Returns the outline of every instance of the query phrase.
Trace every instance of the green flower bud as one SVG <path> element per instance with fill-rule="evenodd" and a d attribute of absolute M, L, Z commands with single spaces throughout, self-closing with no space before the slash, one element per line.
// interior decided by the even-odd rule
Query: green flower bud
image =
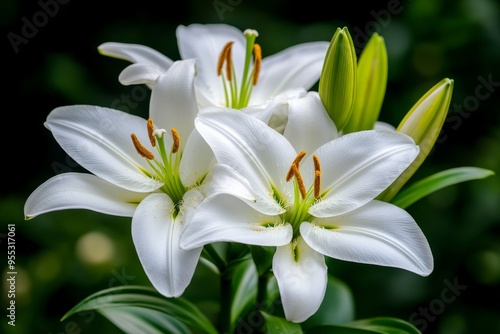
<path fill-rule="evenodd" d="M 343 129 L 350 117 L 355 95 L 356 83 L 356 66 L 357 60 L 353 42 L 347 28 L 337 28 L 332 38 L 326 55 L 319 81 L 319 95 L 329 115 L 334 122 L 339 131 Z"/>
<path fill-rule="evenodd" d="M 378 199 L 389 202 L 421 165 L 432 149 L 445 121 L 450 105 L 452 95 L 454 80 L 446 78 L 438 83 L 433 87 L 424 95 L 418 101 L 405 116 L 397 128 L 397 131 L 404 133 L 412 137 L 420 148 L 420 152 L 416 159 L 384 193 Z"/>
<path fill-rule="evenodd" d="M 378 119 L 384 98 L 386 89 L 388 70 L 388 59 L 387 52 L 384 40 L 380 35 L 374 33 L 361 53 L 357 66 L 357 75 L 355 99 L 350 118 L 344 129 L 344 133 L 373 129 L 375 123 Z"/>

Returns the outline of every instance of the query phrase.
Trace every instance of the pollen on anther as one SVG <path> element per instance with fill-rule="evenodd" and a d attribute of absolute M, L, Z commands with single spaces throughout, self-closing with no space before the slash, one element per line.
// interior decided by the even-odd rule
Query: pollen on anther
<path fill-rule="evenodd" d="M 148 159 L 149 160 L 153 160 L 154 158 L 154 156 L 152 152 L 150 151 L 145 147 L 144 147 L 140 141 L 134 133 L 132 133 L 131 136 L 132 141 L 137 152 L 140 156 Z"/>
<path fill-rule="evenodd" d="M 306 153 L 303 149 L 302 151 L 298 153 L 298 154 L 294 160 L 291 164 L 289 169 L 286 175 L 286 181 L 288 182 L 294 175 L 294 171 L 293 166 L 296 166 L 298 171 L 298 169 L 300 162 L 302 159 L 306 154 Z"/>
<path fill-rule="evenodd" d="M 217 65 L 217 76 L 220 76 L 222 73 L 222 69 L 224 65 L 224 63 L 230 60 L 231 55 L 231 51 L 230 51 L 234 42 L 230 41 L 231 42 L 226 43 L 222 49 L 220 53 Z"/>
<path fill-rule="evenodd" d="M 172 153 L 177 153 L 180 146 L 180 136 L 178 132 L 175 128 L 171 128 L 172 138 L 173 138 Z"/>
<path fill-rule="evenodd" d="M 147 130 L 149 139 L 152 146 L 155 147 L 156 145 L 156 139 L 154 135 L 153 136 L 154 130 L 154 124 L 152 119 L 150 117 L 147 122 Z"/>
<path fill-rule="evenodd" d="M 306 196 L 306 189 L 302 177 L 298 168 L 298 165 L 292 165 L 291 169 L 293 170 L 293 175 L 294 175 L 297 182 L 298 187 L 301 194 L 301 197 L 304 199 Z"/>
<path fill-rule="evenodd" d="M 261 48 L 259 44 L 254 44 L 253 46 L 254 60 L 254 71 L 252 80 L 252 84 L 255 86 L 257 84 L 261 66 L 262 58 Z"/>

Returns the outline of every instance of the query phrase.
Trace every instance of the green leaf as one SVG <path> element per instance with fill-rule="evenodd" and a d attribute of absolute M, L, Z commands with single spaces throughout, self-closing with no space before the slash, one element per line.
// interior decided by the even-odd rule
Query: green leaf
<path fill-rule="evenodd" d="M 420 199 L 430 194 L 448 186 L 471 180 L 482 179 L 495 174 L 493 171 L 475 167 L 459 167 L 442 171 L 416 182 L 393 198 L 392 203 L 404 209 Z"/>
<path fill-rule="evenodd" d="M 140 333 L 158 333 L 159 329 L 165 332 L 170 332 L 168 327 L 177 328 L 181 334 L 186 332 L 187 327 L 179 325 L 183 323 L 192 328 L 200 329 L 204 333 L 217 334 L 217 331 L 212 324 L 201 312 L 195 305 L 182 298 L 166 298 L 152 288 L 137 286 L 121 286 L 100 291 L 89 296 L 82 301 L 65 314 L 60 321 L 62 321 L 75 314 L 83 311 L 92 310 L 98 311 L 112 322 L 121 324 L 121 329 L 127 333 L 138 333 L 134 330 L 139 326 L 144 329 Z M 163 316 L 166 318 L 163 322 L 158 319 Z"/>
<path fill-rule="evenodd" d="M 242 315 L 247 313 L 253 306 L 255 302 L 257 294 L 257 282 L 258 280 L 256 268 L 251 258 L 247 258 L 245 261 L 239 262 L 234 270 L 231 282 L 231 291 L 232 303 L 230 312 L 231 316 L 230 320 L 231 324 L 232 333 L 239 319 Z"/>
<path fill-rule="evenodd" d="M 346 326 L 362 329 L 368 330 L 372 331 L 376 333 L 391 334 L 421 334 L 421 332 L 414 326 L 410 323 L 397 318 L 385 317 L 375 317 L 377 318 L 364 319 L 355 321 L 348 324 Z"/>
<path fill-rule="evenodd" d="M 380 35 L 374 33 L 370 38 L 366 46 L 361 53 L 357 65 L 357 75 L 355 95 L 355 99 L 350 118 L 344 130 L 344 133 L 373 129 L 375 123 L 379 117 L 386 90 L 388 71 L 388 58 L 384 40 Z"/>
<path fill-rule="evenodd" d="M 290 334 L 302 334 L 303 332 L 300 325 L 296 323 L 290 322 L 283 318 L 279 317 L 273 316 L 264 312 L 261 312 L 262 316 L 264 317 L 265 323 L 266 334 L 281 334 L 285 333 Z"/>
<path fill-rule="evenodd" d="M 322 325 L 341 325 L 354 320 L 354 300 L 350 288 L 342 281 L 333 277 L 329 276 L 327 288 L 325 296 L 321 305 L 317 312 L 305 321 L 301 326 L 305 329 L 315 326 Z"/>
<path fill-rule="evenodd" d="M 354 101 L 356 86 L 356 74 L 357 60 L 353 42 L 348 30 L 345 26 L 344 28 L 337 28 L 333 36 L 326 54 L 319 82 L 318 92 L 324 106 L 330 117 L 334 122 L 339 131 L 343 129 L 350 117 Z"/>
<path fill-rule="evenodd" d="M 328 334 L 332 333 L 339 334 L 422 334 L 419 330 L 410 323 L 396 318 L 386 317 L 379 317 L 375 318 L 365 319 L 355 321 L 344 325 L 345 326 L 318 326 L 306 331 L 306 334 Z"/>

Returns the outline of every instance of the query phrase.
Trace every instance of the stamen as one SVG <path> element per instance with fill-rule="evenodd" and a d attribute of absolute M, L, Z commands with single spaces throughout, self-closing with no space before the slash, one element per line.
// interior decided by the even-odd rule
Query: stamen
<path fill-rule="evenodd" d="M 294 166 L 296 166 L 298 170 L 299 164 L 302 159 L 306 154 L 306 153 L 303 149 L 302 151 L 298 153 L 298 154 L 292 163 L 287 173 L 286 178 L 287 183 L 294 175 L 293 165 Z"/>
<path fill-rule="evenodd" d="M 156 139 L 154 135 L 153 136 L 154 130 L 154 124 L 152 119 L 150 117 L 147 122 L 147 130 L 149 139 L 152 146 L 153 147 L 157 146 L 156 145 Z"/>
<path fill-rule="evenodd" d="M 154 156 L 152 152 L 150 151 L 145 147 L 142 144 L 134 133 L 132 133 L 131 136 L 131 138 L 135 148 L 139 155 L 150 160 L 154 160 Z"/>
<path fill-rule="evenodd" d="M 306 189 L 301 175 L 299 170 L 298 165 L 292 165 L 291 169 L 293 170 L 293 173 L 296 179 L 299 190 L 303 200 L 306 196 Z"/>
<path fill-rule="evenodd" d="M 226 79 L 229 81 L 231 81 L 232 77 L 232 46 L 233 42 L 230 42 L 230 43 L 226 51 L 225 57 L 226 65 Z"/>
<path fill-rule="evenodd" d="M 172 138 L 173 138 L 172 153 L 177 153 L 178 150 L 180 146 L 180 136 L 178 132 L 175 128 L 171 128 Z"/>
<path fill-rule="evenodd" d="M 217 66 L 217 76 L 220 76 L 222 73 L 222 68 L 227 58 L 227 55 L 226 55 L 229 48 L 231 48 L 231 47 L 234 42 L 230 41 L 231 42 L 226 43 L 222 49 L 222 50 L 220 53 Z"/>
<path fill-rule="evenodd" d="M 314 195 L 315 199 L 320 197 L 321 187 L 321 168 L 319 159 L 317 155 L 313 155 L 314 167 L 315 171 L 314 186 Z"/>
<path fill-rule="evenodd" d="M 254 44 L 253 46 L 254 60 L 254 71 L 252 80 L 252 84 L 255 86 L 257 84 L 261 66 L 262 57 L 261 48 L 259 44 Z"/>

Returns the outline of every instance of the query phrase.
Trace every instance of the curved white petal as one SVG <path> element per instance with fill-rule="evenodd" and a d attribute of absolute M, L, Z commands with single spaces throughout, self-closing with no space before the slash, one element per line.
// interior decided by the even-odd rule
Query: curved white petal
<path fill-rule="evenodd" d="M 412 217 L 404 210 L 394 205 L 379 201 L 373 201 L 358 209 L 340 216 L 329 218 L 315 219 L 310 223 L 302 223 L 300 227 L 301 235 L 312 248 L 327 256 L 341 260 L 400 268 L 408 270 L 423 276 L 429 275 L 433 269 L 433 257 L 428 243 L 424 235 Z"/>
<path fill-rule="evenodd" d="M 252 95 L 249 104 L 260 104 L 268 98 L 274 96 L 289 89 L 300 88 L 308 90 L 319 80 L 329 42 L 312 42 L 295 45 L 273 55 L 263 58 L 258 83 L 253 89 Z"/>
<path fill-rule="evenodd" d="M 118 79 L 122 85 L 145 84 L 149 87 L 152 88 L 156 79 L 164 72 L 157 67 L 142 63 L 136 63 L 126 67 L 120 74 Z"/>
<path fill-rule="evenodd" d="M 272 195 L 271 183 L 281 192 L 281 196 L 286 196 L 293 199 L 293 182 L 286 182 L 285 177 L 290 165 L 296 156 L 296 152 L 288 141 L 281 135 L 261 121 L 240 111 L 220 108 L 209 108 L 199 114 L 195 122 L 195 126 L 211 147 L 219 163 L 229 165 L 244 177 L 251 181 L 256 193 L 260 196 L 264 197 Z"/>
<path fill-rule="evenodd" d="M 173 201 L 164 193 L 155 193 L 145 198 L 137 208 L 132 220 L 132 237 L 140 261 L 152 285 L 163 295 L 167 297 L 177 297 L 182 294 L 191 281 L 202 249 L 196 248 L 189 250 L 184 250 L 179 247 L 180 236 L 184 225 L 178 220 L 182 220 L 182 216 L 178 215 L 176 219 L 173 218 L 172 213 L 174 209 Z"/>
<path fill-rule="evenodd" d="M 153 87 L 150 104 L 150 116 L 153 120 L 157 128 L 162 128 L 168 131 L 172 128 L 176 128 L 181 137 L 181 149 L 183 148 L 187 139 L 194 128 L 194 119 L 198 112 L 198 106 L 196 100 L 196 95 L 194 86 L 195 66 L 195 59 L 177 61 L 171 66 L 167 72 L 159 76 Z"/>
<path fill-rule="evenodd" d="M 314 314 L 319 308 L 325 295 L 327 284 L 327 267 L 323 255 L 310 248 L 302 238 L 298 237 L 295 242 L 277 248 L 276 252 L 273 258 L 273 271 L 277 281 L 284 310 L 286 319 L 293 322 L 299 323 L 304 321 Z"/>
<path fill-rule="evenodd" d="M 179 52 L 182 59 L 189 59 L 194 58 L 197 62 L 197 72 L 196 83 L 197 87 L 203 90 L 205 96 L 210 98 L 214 105 L 224 105 L 224 95 L 221 78 L 217 76 L 217 67 L 219 56 L 226 43 L 233 41 L 232 51 L 234 60 L 235 72 L 240 79 L 243 67 L 244 55 L 246 41 L 242 31 L 232 26 L 224 24 L 191 24 L 187 26 L 179 25 L 176 31 Z"/>
<path fill-rule="evenodd" d="M 396 131 L 396 128 L 392 125 L 388 123 L 380 121 L 376 121 L 374 125 L 374 130 L 383 130 Z"/>
<path fill-rule="evenodd" d="M 187 187 L 191 187 L 200 182 L 209 172 L 215 162 L 215 157 L 211 149 L 195 128 L 193 130 L 188 138 L 183 151 L 179 171 L 182 183 Z"/>
<path fill-rule="evenodd" d="M 134 63 L 139 63 L 154 66 L 163 72 L 167 70 L 172 65 L 173 61 L 159 52 L 149 47 L 138 44 L 125 43 L 111 42 L 107 42 L 98 46 L 98 50 L 100 54 L 107 56 L 125 60 Z"/>
<path fill-rule="evenodd" d="M 250 181 L 245 178 L 231 167 L 223 164 L 215 164 L 212 170 L 207 189 L 207 196 L 219 194 L 224 194 L 231 195 L 238 198 L 254 209 L 263 214 L 268 215 L 276 215 L 286 212 L 276 201 L 271 194 L 269 196 L 263 197 L 259 196 L 254 190 Z"/>
<path fill-rule="evenodd" d="M 311 153 L 322 145 L 338 137 L 338 133 L 335 125 L 329 116 L 317 92 L 310 92 L 298 99 L 289 100 L 288 120 L 284 131 L 284 135 L 292 144 L 297 151 L 304 150 L 309 153 Z"/>
<path fill-rule="evenodd" d="M 106 214 L 117 216 L 132 217 L 137 205 L 149 194 L 129 191 L 116 186 L 97 177 L 91 174 L 77 173 L 70 172 L 57 175 L 47 180 L 33 191 L 25 202 L 24 213 L 26 219 L 30 219 L 41 214 L 56 211 L 71 209 L 86 209 Z"/>
<path fill-rule="evenodd" d="M 216 195 L 206 198 L 204 201 L 196 210 L 193 214 L 192 219 L 189 220 L 181 241 L 181 247 L 191 249 L 215 242 L 221 242 L 225 241 L 264 246 L 277 246 L 284 245 L 290 242 L 293 233 L 292 228 L 289 224 L 282 224 L 279 216 L 264 215 L 250 207 L 242 201 L 230 195 Z"/>
<path fill-rule="evenodd" d="M 414 160 L 418 156 L 419 148 L 410 137 L 398 132 L 367 130 L 348 134 L 340 137 L 320 147 L 316 152 L 321 163 L 322 172 L 321 176 L 322 192 L 328 192 L 319 202 L 310 207 L 309 212 L 315 217 L 329 217 L 343 214 L 360 207 L 372 200 L 390 185 Z"/>
<path fill-rule="evenodd" d="M 138 192 L 147 192 L 155 190 L 162 186 L 161 182 L 145 176 L 139 169 L 149 169 L 148 164 L 136 151 L 130 137 L 133 132 L 144 145 L 148 146 L 149 140 L 147 134 L 146 121 L 139 117 L 117 110 L 95 106 L 77 105 L 56 108 L 48 115 L 45 125 L 53 134 L 59 144 L 73 159 L 90 172 L 107 181 L 125 189 Z"/>

